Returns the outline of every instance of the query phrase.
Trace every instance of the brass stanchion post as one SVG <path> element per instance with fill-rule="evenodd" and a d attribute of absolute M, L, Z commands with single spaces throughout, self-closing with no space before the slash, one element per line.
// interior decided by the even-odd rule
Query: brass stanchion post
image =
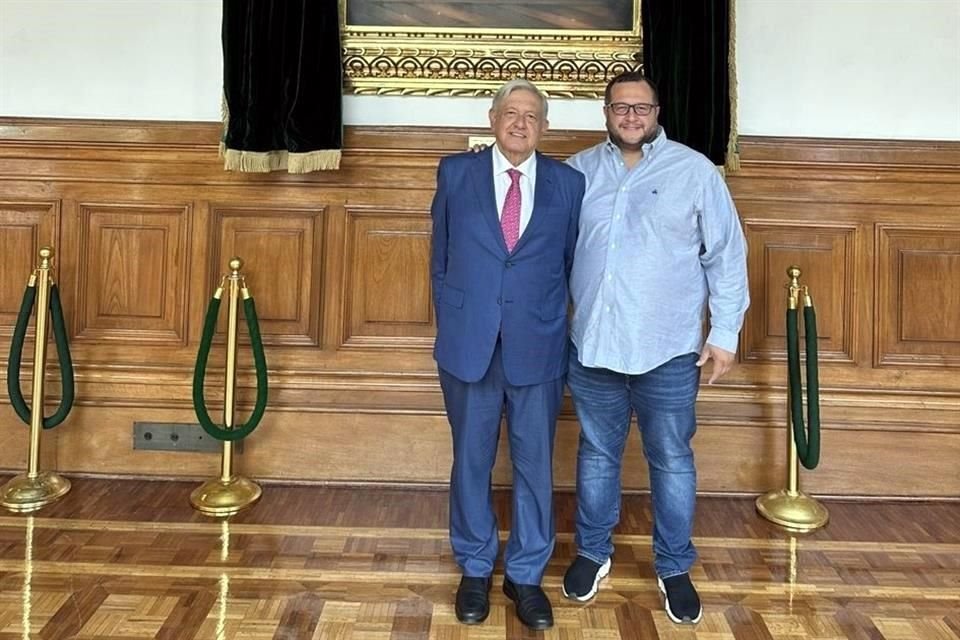
<path fill-rule="evenodd" d="M 0 488 L 0 505 L 13 512 L 26 513 L 35 511 L 55 501 L 67 493 L 71 487 L 71 482 L 53 471 L 43 472 L 39 471 L 41 434 L 43 426 L 45 361 L 48 332 L 49 296 L 52 279 L 50 273 L 52 267 L 53 249 L 45 246 L 39 250 L 40 264 L 30 279 L 30 286 L 36 286 L 36 307 L 35 338 L 32 389 L 32 405 L 30 415 L 30 438 L 27 473 L 16 476 Z"/>
<path fill-rule="evenodd" d="M 787 398 L 787 432 L 788 448 L 787 461 L 788 467 L 786 488 L 760 496 L 756 501 L 757 511 L 766 519 L 791 531 L 808 532 L 823 527 L 829 519 L 829 514 L 825 507 L 813 498 L 799 491 L 799 466 L 798 451 L 794 435 L 792 416 L 792 402 L 799 402 L 801 398 L 793 398 L 788 383 Z M 788 285 L 788 306 L 790 310 L 798 310 L 800 303 L 800 295 L 803 291 L 805 307 L 813 305 L 806 287 L 799 285 L 800 269 L 792 265 L 787 271 L 790 281 Z"/>
<path fill-rule="evenodd" d="M 224 440 L 220 477 L 207 481 L 191 493 L 190 500 L 194 508 L 205 514 L 217 517 L 225 517 L 236 513 L 256 502 L 260 497 L 262 492 L 261 487 L 249 479 L 233 474 L 233 463 L 234 449 L 232 440 Z M 236 257 L 230 260 L 229 266 L 231 273 L 226 278 L 228 285 L 228 322 L 223 416 L 225 429 L 234 428 L 235 412 L 237 338 L 237 323 L 241 289 L 240 284 L 243 278 L 240 272 L 244 261 Z M 244 298 L 250 297 L 244 285 L 243 292 Z M 217 294 L 222 293 L 219 288 Z"/>

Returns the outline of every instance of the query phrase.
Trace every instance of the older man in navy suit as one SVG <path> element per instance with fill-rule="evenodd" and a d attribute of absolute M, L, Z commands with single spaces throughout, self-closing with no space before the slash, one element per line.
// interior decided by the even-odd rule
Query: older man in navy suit
<path fill-rule="evenodd" d="M 552 498 L 552 457 L 556 422 L 567 365 L 568 276 L 571 270 L 585 181 L 582 173 L 536 152 L 536 147 L 547 126 L 547 99 L 531 82 L 515 79 L 502 87 L 494 98 L 488 117 L 497 143 L 479 153 L 466 152 L 444 158 L 438 168 L 437 190 L 432 207 L 433 231 L 431 275 L 438 331 L 434 352 L 453 438 L 450 502 L 450 536 L 455 557 L 463 572 L 454 610 L 464 624 L 478 624 L 488 616 L 491 577 L 498 550 L 498 527 L 491 501 L 491 473 L 495 461 L 502 413 L 506 418 L 513 471 L 513 520 L 504 555 L 504 592 L 516 605 L 518 618 L 529 627 L 542 630 L 553 625 L 552 609 L 540 583 L 554 545 Z"/>

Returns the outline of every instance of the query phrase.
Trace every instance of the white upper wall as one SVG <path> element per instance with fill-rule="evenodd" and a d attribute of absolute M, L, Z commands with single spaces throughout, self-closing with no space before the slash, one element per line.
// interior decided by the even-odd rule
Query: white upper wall
<path fill-rule="evenodd" d="M 742 134 L 823 137 L 960 140 L 960 0 L 737 0 L 737 53 L 739 80 L 739 129 Z M 219 121 L 222 74 L 220 47 L 220 0 L 0 0 L 0 115 L 77 118 L 191 120 Z M 346 96 L 344 114 L 347 124 L 484 126 L 489 99 Z M 552 100 L 550 115 L 552 128 L 597 130 L 604 126 L 598 100 Z"/>
<path fill-rule="evenodd" d="M 221 0 L 0 0 L 0 114 L 17 116 L 189 120 L 219 120 L 222 89 L 222 59 L 220 47 Z"/>
<path fill-rule="evenodd" d="M 737 0 L 737 51 L 739 86 L 739 129 L 742 134 L 826 137 L 960 140 L 960 0 Z"/>

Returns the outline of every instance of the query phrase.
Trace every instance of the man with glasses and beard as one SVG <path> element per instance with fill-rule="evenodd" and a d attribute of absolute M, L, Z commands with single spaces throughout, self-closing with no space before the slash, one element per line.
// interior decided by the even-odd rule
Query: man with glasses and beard
<path fill-rule="evenodd" d="M 735 207 L 720 173 L 704 155 L 669 139 L 657 120 L 660 109 L 656 87 L 639 72 L 627 72 L 609 81 L 605 94 L 607 140 L 567 160 L 587 178 L 570 286 L 573 304 L 568 380 L 581 428 L 577 463 L 576 557 L 564 576 L 563 595 L 584 603 L 596 595 L 600 581 L 611 571 L 612 533 L 619 520 L 622 458 L 632 413 L 636 414 L 648 467 L 652 502 L 654 564 L 668 616 L 676 623 L 697 623 L 703 614 L 700 600 L 688 574 L 697 554 L 691 539 L 695 507 L 696 473 L 691 441 L 696 429 L 695 404 L 702 367 L 711 360 L 710 384 L 732 369 L 744 315 L 749 303 L 746 269 L 746 244 Z M 703 322 L 709 308 L 709 333 L 704 341 Z"/>

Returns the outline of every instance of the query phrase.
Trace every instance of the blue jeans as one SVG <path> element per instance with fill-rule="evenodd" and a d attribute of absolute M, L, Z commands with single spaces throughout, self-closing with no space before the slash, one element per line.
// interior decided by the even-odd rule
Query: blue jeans
<path fill-rule="evenodd" d="M 621 466 L 632 413 L 636 412 L 645 457 L 648 462 L 654 525 L 653 534 L 654 566 L 659 577 L 665 578 L 687 572 L 697 557 L 691 539 L 695 508 L 696 472 L 691 442 L 696 430 L 695 402 L 699 387 L 700 371 L 695 353 L 679 356 L 648 372 L 637 375 L 628 375 L 601 368 L 588 368 L 580 364 L 576 348 L 570 345 L 568 380 L 581 428 L 578 453 L 577 479 L 576 543 L 579 554 L 599 563 L 605 562 L 613 553 L 612 533 L 619 520 L 621 496 Z"/>

